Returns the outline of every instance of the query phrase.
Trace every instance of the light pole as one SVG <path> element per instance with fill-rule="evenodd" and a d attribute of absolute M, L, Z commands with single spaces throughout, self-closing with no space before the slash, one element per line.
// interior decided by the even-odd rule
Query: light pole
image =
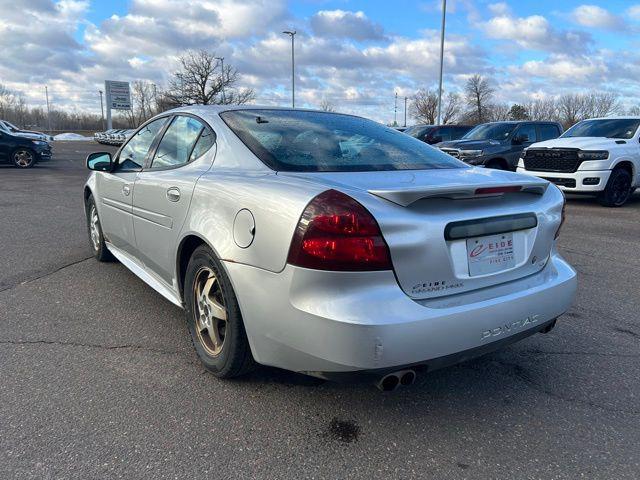
<path fill-rule="evenodd" d="M 282 33 L 291 36 L 291 58 L 292 80 L 292 108 L 295 108 L 295 56 L 294 52 L 295 48 L 294 49 L 295 43 L 295 36 L 297 32 L 295 30 L 291 31 L 283 31 Z"/>
<path fill-rule="evenodd" d="M 404 100 L 404 127 L 407 127 L 407 98 L 405 95 Z"/>
<path fill-rule="evenodd" d="M 397 125 L 397 99 L 398 95 L 396 91 L 395 93 L 394 102 L 394 122 L 393 126 L 396 127 Z"/>
<path fill-rule="evenodd" d="M 444 46 L 445 34 L 446 12 L 446 0 L 442 0 L 442 15 L 441 34 L 440 57 L 439 85 L 438 98 L 438 105 L 437 124 L 440 125 L 441 123 L 442 99 L 443 81 L 443 66 Z"/>
<path fill-rule="evenodd" d="M 48 95 L 48 88 L 46 84 L 45 87 L 45 91 L 47 110 L 47 116 L 48 128 L 49 134 L 51 134 L 51 130 L 50 111 L 50 107 Z"/>
<path fill-rule="evenodd" d="M 103 131 L 105 130 L 105 126 L 103 101 L 103 91 L 101 90 L 99 90 L 101 106 L 101 111 L 102 125 Z"/>
<path fill-rule="evenodd" d="M 225 86 L 225 80 L 224 61 L 224 57 L 215 57 L 216 60 L 220 61 L 221 65 L 221 69 L 222 73 L 221 74 L 222 82 L 221 87 L 222 99 L 222 103 L 226 105 L 224 88 Z"/>

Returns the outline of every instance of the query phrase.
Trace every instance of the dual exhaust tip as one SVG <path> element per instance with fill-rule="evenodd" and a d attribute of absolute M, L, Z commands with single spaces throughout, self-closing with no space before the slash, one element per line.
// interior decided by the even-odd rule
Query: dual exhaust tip
<path fill-rule="evenodd" d="M 415 382 L 416 374 L 414 370 L 401 370 L 386 375 L 379 380 L 376 384 L 377 388 L 384 392 L 391 392 L 402 386 L 410 386 Z"/>

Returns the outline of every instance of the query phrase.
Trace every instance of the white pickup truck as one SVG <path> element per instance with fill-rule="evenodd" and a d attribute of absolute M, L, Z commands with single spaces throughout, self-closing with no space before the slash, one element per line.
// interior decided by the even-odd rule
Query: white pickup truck
<path fill-rule="evenodd" d="M 626 203 L 640 183 L 640 117 L 610 117 L 585 120 L 574 125 L 558 138 L 533 144 L 525 150 L 519 161 L 517 171 L 543 178 L 555 184 L 566 193 L 584 193 L 597 195 L 601 204 L 610 207 L 618 207 Z"/>

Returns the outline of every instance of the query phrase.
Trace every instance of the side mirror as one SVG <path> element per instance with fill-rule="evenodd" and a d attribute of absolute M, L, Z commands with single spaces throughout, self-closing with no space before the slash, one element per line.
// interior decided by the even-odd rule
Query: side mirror
<path fill-rule="evenodd" d="M 514 136 L 512 140 L 512 143 L 515 144 L 523 144 L 528 142 L 530 140 L 529 139 L 528 135 L 524 134 L 519 134 L 515 136 Z"/>
<path fill-rule="evenodd" d="M 102 171 L 109 172 L 112 170 L 112 166 L 113 162 L 110 153 L 106 152 L 95 152 L 97 153 L 92 153 L 87 156 L 86 163 L 88 169 L 96 171 Z"/>

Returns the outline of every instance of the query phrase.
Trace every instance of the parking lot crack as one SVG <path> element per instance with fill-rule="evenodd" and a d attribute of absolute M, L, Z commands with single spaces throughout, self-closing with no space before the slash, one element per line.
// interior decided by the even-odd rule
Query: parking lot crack
<path fill-rule="evenodd" d="M 40 272 L 33 276 L 18 281 L 12 282 L 0 288 L 0 293 L 5 291 L 10 290 L 18 286 L 24 285 L 47 277 L 59 272 L 64 269 L 74 266 L 93 258 L 93 256 L 88 256 L 62 265 L 49 270 L 44 272 Z"/>
<path fill-rule="evenodd" d="M 124 344 L 108 345 L 89 343 L 69 342 L 50 340 L 1 340 L 0 344 L 7 345 L 52 345 L 70 347 L 110 350 L 123 350 L 127 349 L 132 350 L 141 350 L 166 355 L 179 355 L 183 353 L 179 351 L 159 349 L 139 344 Z"/>

